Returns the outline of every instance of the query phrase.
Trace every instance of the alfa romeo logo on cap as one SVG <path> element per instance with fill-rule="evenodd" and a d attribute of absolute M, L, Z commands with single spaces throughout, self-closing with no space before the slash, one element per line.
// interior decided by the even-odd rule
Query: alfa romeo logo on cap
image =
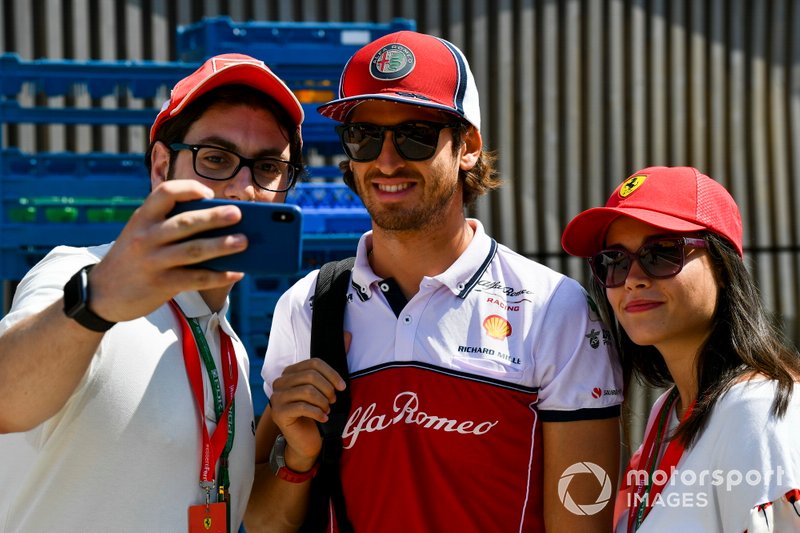
<path fill-rule="evenodd" d="M 415 65 L 415 57 L 412 51 L 404 45 L 395 43 L 383 47 L 375 53 L 370 63 L 370 74 L 375 78 L 379 80 L 392 80 L 399 79 L 409 74 L 413 69 Z"/>
<path fill-rule="evenodd" d="M 647 178 L 647 175 L 635 175 L 630 178 L 623 183 L 620 187 L 619 194 L 623 199 L 631 194 L 642 185 Z"/>

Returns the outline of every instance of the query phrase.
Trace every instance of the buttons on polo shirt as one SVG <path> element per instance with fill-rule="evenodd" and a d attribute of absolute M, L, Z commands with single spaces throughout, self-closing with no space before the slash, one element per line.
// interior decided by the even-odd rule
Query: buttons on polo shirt
<path fill-rule="evenodd" d="M 465 287 L 465 283 L 461 282 L 458 282 L 456 286 L 459 291 L 463 291 Z"/>
<path fill-rule="evenodd" d="M 412 316 L 407 314 L 408 315 L 403 316 L 403 320 L 404 324 L 408 325 L 412 323 L 413 321 L 413 320 Z"/>
<path fill-rule="evenodd" d="M 380 288 L 382 292 L 387 293 L 390 289 L 389 283 L 383 282 L 380 284 Z"/>

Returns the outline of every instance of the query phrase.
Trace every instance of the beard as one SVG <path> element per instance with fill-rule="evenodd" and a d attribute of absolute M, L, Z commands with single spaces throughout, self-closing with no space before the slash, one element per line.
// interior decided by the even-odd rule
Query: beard
<path fill-rule="evenodd" d="M 416 181 L 415 187 L 425 187 L 422 199 L 418 204 L 413 206 L 381 203 L 371 195 L 372 189 L 371 178 L 385 176 L 379 172 L 368 172 L 364 180 L 354 179 L 357 193 L 362 200 L 375 226 L 387 231 L 396 232 L 419 231 L 437 226 L 445 217 L 448 212 L 448 206 L 459 189 L 458 180 L 447 180 L 438 175 L 433 174 L 429 175 L 427 180 L 423 180 L 418 172 L 407 170 L 395 177 L 413 177 Z"/>

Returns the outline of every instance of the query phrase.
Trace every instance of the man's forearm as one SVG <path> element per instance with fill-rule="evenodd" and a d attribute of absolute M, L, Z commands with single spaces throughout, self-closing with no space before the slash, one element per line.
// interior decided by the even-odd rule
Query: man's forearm
<path fill-rule="evenodd" d="M 4 405 L 0 413 L 0 433 L 20 432 L 32 429 L 58 412 L 70 397 L 85 373 L 104 334 L 88 330 L 63 314 L 63 301 L 60 299 L 45 310 L 14 325 L 0 337 L 0 390 Z"/>
<path fill-rule="evenodd" d="M 245 526 L 248 532 L 282 532 L 296 532 L 304 522 L 311 482 L 297 483 L 290 483 L 277 478 L 273 473 L 268 463 L 256 463 L 255 478 L 245 517 Z"/>

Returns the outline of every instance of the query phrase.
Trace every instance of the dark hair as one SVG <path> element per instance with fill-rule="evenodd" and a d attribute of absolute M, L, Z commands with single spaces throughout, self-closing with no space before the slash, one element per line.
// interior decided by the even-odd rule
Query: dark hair
<path fill-rule="evenodd" d="M 463 185 L 463 206 L 471 206 L 478 197 L 500 186 L 502 181 L 497 174 L 494 164 L 496 160 L 494 153 L 482 148 L 475 166 L 469 170 L 459 170 L 459 177 Z M 464 142 L 464 136 L 471 125 L 462 121 L 459 128 L 453 130 L 453 154 L 457 156 Z M 349 165 L 349 159 L 339 162 L 339 167 L 343 174 L 343 180 L 350 189 L 357 193 L 353 173 Z"/>
<path fill-rule="evenodd" d="M 800 354 L 787 343 L 782 332 L 769 317 L 762 303 L 756 284 L 734 246 L 725 239 L 711 232 L 701 234 L 707 243 L 707 250 L 715 270 L 720 289 L 710 335 L 699 351 L 696 373 L 698 392 L 695 406 L 689 418 L 680 424 L 673 437 L 679 439 L 687 446 L 694 443 L 707 422 L 714 405 L 727 390 L 739 380 L 754 373 L 763 375 L 777 382 L 777 389 L 770 411 L 772 415 L 782 417 L 785 413 L 792 395 L 794 382 L 800 377 Z M 620 352 L 625 383 L 633 376 L 647 384 L 658 387 L 671 386 L 674 381 L 660 352 L 653 346 L 639 346 L 632 341 L 616 320 L 603 288 L 593 277 L 590 283 L 590 292 L 597 303 L 601 316 L 611 327 Z"/>
<path fill-rule="evenodd" d="M 151 153 L 156 142 L 161 142 L 168 146 L 173 143 L 182 142 L 190 127 L 211 107 L 217 105 L 237 106 L 241 105 L 270 112 L 275 118 L 290 144 L 290 161 L 303 169 L 302 142 L 299 129 L 293 122 L 286 110 L 282 107 L 269 95 L 249 86 L 235 84 L 222 86 L 207 92 L 186 106 L 179 114 L 163 123 L 159 128 L 154 139 L 150 144 L 145 154 L 145 163 L 149 171 L 151 167 Z M 172 168 L 177 153 L 173 152 L 170 156 L 170 167 Z"/>

